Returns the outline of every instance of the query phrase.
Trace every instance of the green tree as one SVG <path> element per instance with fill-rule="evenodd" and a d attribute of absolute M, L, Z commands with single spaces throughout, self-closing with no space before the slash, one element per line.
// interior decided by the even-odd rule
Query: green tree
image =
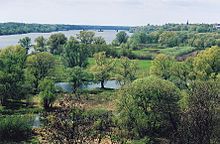
<path fill-rule="evenodd" d="M 100 36 L 101 37 L 94 37 L 94 42 L 92 43 L 98 45 L 102 45 L 106 44 L 106 42 L 104 38 Z"/>
<path fill-rule="evenodd" d="M 48 41 L 48 45 L 51 53 L 54 54 L 61 54 L 63 50 L 63 47 L 67 40 L 67 39 L 63 33 L 55 33 L 57 34 L 53 34 L 49 37 Z"/>
<path fill-rule="evenodd" d="M 69 41 L 71 41 L 75 43 L 75 44 L 79 44 L 80 43 L 74 36 L 70 36 Z"/>
<path fill-rule="evenodd" d="M 216 42 L 215 42 L 218 47 L 220 47 L 220 39 L 217 39 Z"/>
<path fill-rule="evenodd" d="M 169 79 L 170 77 L 170 67 L 171 67 L 173 63 L 173 59 L 170 57 L 163 54 L 160 54 L 156 56 L 156 57 L 152 63 L 152 65 L 150 71 L 151 74 L 154 75 L 158 76 L 165 79 Z"/>
<path fill-rule="evenodd" d="M 178 46 L 177 40 L 178 38 L 176 33 L 174 32 L 163 32 L 160 36 L 159 40 L 158 40 L 161 45 L 168 47 L 173 47 Z"/>
<path fill-rule="evenodd" d="M 126 85 L 124 84 L 130 83 L 134 80 L 136 79 L 137 68 L 137 64 L 126 57 L 123 57 L 119 59 L 119 64 L 121 65 L 117 66 L 116 71 L 116 72 L 118 75 L 117 79 L 121 85 Z"/>
<path fill-rule="evenodd" d="M 1 89 L 0 93 L 1 103 L 4 105 L 7 99 L 11 99 L 9 98 L 15 99 L 19 99 L 23 96 L 25 95 L 23 90 L 24 80 L 24 67 L 26 56 L 26 52 L 24 48 L 20 46 L 11 46 L 0 50 L 0 91 Z"/>
<path fill-rule="evenodd" d="M 46 109 L 51 108 L 53 103 L 56 99 L 56 95 L 55 92 L 56 90 L 54 82 L 51 80 L 46 78 L 42 80 L 39 85 L 40 92 L 39 95 L 41 98 L 42 103 L 44 108 Z"/>
<path fill-rule="evenodd" d="M 199 49 L 204 49 L 204 42 L 201 38 L 197 38 L 193 41 L 192 46 L 193 46 Z"/>
<path fill-rule="evenodd" d="M 47 50 L 46 46 L 47 44 L 47 40 L 42 36 L 40 36 L 36 38 L 35 41 L 36 45 L 34 47 L 35 51 L 40 52 L 46 52 Z"/>
<path fill-rule="evenodd" d="M 194 59 L 193 64 L 195 75 L 196 78 L 199 79 L 207 80 L 211 78 L 216 78 L 218 74 L 220 71 L 220 48 L 218 47 L 213 47 L 208 49 L 207 49 L 202 52 L 198 54 L 198 56 Z"/>
<path fill-rule="evenodd" d="M 171 139 L 174 138 L 177 133 L 178 127 L 179 117 L 179 113 L 180 109 L 178 103 L 180 99 L 180 92 L 178 88 L 174 84 L 169 81 L 160 79 L 161 78 L 153 77 L 153 76 L 142 79 L 135 80 L 132 84 L 125 88 L 121 90 L 120 95 L 120 99 L 118 104 L 119 118 L 119 124 L 123 126 L 130 132 L 140 138 L 143 138 L 147 136 L 152 137 L 167 137 Z"/>
<path fill-rule="evenodd" d="M 54 73 L 55 63 L 55 59 L 52 54 L 51 54 L 47 52 L 40 52 L 42 53 L 38 53 L 28 56 L 26 61 L 27 73 L 29 73 L 30 76 L 32 76 L 33 82 L 34 91 L 36 92 L 38 88 L 39 82 L 45 78 L 50 76 Z"/>
<path fill-rule="evenodd" d="M 82 85 L 87 83 L 93 79 L 91 74 L 87 72 L 80 67 L 75 67 L 71 69 L 68 69 L 69 77 L 68 81 L 71 83 L 72 83 L 73 89 L 73 91 L 75 95 L 79 100 L 80 98 L 80 89 L 79 89 Z"/>
<path fill-rule="evenodd" d="M 182 116 L 182 124 L 180 128 L 181 143 L 196 144 L 201 144 L 219 143 L 219 133 L 214 133 L 219 131 L 219 111 L 218 111 L 220 103 L 220 95 L 219 97 L 220 90 L 219 92 L 220 85 L 219 81 L 210 80 L 208 81 L 194 81 L 191 85 L 189 90 L 188 107 L 184 114 Z"/>
<path fill-rule="evenodd" d="M 79 39 L 81 43 L 86 44 L 92 44 L 92 43 L 94 40 L 95 33 L 91 31 L 81 31 L 79 32 L 81 33 L 77 34 L 77 39 Z"/>
<path fill-rule="evenodd" d="M 133 43 L 143 44 L 147 43 L 149 38 L 147 34 L 143 32 L 137 32 L 139 33 L 135 33 L 135 34 L 131 36 L 131 41 L 135 42 Z"/>
<path fill-rule="evenodd" d="M 72 67 L 79 66 L 81 67 L 86 66 L 89 55 L 89 51 L 87 47 L 85 47 L 87 46 L 83 44 L 79 44 L 74 40 L 69 40 L 65 46 L 64 53 L 63 57 L 68 67 Z"/>
<path fill-rule="evenodd" d="M 126 43 L 129 37 L 127 33 L 124 31 L 120 31 L 122 32 L 117 33 L 116 38 L 116 40 L 119 44 L 120 46 L 122 43 Z"/>
<path fill-rule="evenodd" d="M 27 37 L 23 37 L 25 38 L 20 39 L 18 43 L 20 44 L 20 46 L 26 49 L 26 54 L 28 54 L 29 49 L 32 47 L 31 42 L 31 38 Z"/>
<path fill-rule="evenodd" d="M 104 88 L 104 83 L 109 79 L 111 75 L 110 75 L 114 68 L 115 63 L 113 59 L 109 58 L 107 58 L 105 52 L 102 52 L 98 53 L 94 55 L 95 59 L 95 65 L 96 66 L 92 67 L 92 71 L 94 71 L 95 79 L 101 83 L 101 88 L 103 88 L 104 90 L 105 86 Z"/>
<path fill-rule="evenodd" d="M 192 67 L 186 62 L 176 62 L 172 64 L 169 71 L 170 71 L 170 76 L 169 80 L 173 82 L 178 88 L 183 89 L 187 89 L 189 85 L 189 84 L 191 81 L 190 75 L 192 70 L 191 71 Z"/>

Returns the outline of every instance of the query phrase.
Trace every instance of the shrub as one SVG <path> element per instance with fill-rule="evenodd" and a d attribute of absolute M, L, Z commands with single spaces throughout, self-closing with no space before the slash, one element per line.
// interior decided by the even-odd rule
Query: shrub
<path fill-rule="evenodd" d="M 0 117 L 0 140 L 3 141 L 19 141 L 24 140 L 31 136 L 32 130 L 32 122 L 33 122 L 31 117 L 29 116 L 24 116 L 15 115 L 11 116 L 4 116 Z"/>
<path fill-rule="evenodd" d="M 51 108 L 53 103 L 56 99 L 56 95 L 55 92 L 56 90 L 55 85 L 53 81 L 49 79 L 43 79 L 45 80 L 41 81 L 39 86 L 41 91 L 39 95 L 40 95 L 42 103 L 45 109 Z"/>
<path fill-rule="evenodd" d="M 168 81 L 160 79 L 156 77 L 148 77 L 143 79 L 139 79 L 135 81 L 129 86 L 121 91 L 118 110 L 119 110 L 119 119 L 118 121 L 119 125 L 123 127 L 128 130 L 133 137 L 138 138 L 143 138 L 146 136 L 154 137 L 155 136 L 168 137 L 172 137 L 172 135 L 176 133 L 177 129 L 177 125 L 179 120 L 178 114 L 180 109 L 179 110 L 178 102 L 180 97 L 180 93 L 177 87 L 172 83 Z"/>

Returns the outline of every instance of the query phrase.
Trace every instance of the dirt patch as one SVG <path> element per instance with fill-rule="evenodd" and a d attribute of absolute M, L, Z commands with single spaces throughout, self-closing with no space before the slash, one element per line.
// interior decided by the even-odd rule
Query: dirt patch
<path fill-rule="evenodd" d="M 187 54 L 185 54 L 181 56 L 176 57 L 177 60 L 179 61 L 183 61 L 190 57 L 194 57 L 198 55 L 199 51 L 195 51 Z"/>

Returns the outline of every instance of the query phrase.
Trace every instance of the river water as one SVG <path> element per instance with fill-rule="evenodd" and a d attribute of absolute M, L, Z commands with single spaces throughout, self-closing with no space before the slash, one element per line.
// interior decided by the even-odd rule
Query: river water
<path fill-rule="evenodd" d="M 49 33 L 32 33 L 24 34 L 12 35 L 0 36 L 0 48 L 6 47 L 11 45 L 15 45 L 18 44 L 19 39 L 26 37 L 30 37 L 32 41 L 32 44 L 34 44 L 34 40 L 38 37 L 40 36 L 44 36 L 45 38 L 49 38 L 50 35 L 56 33 L 60 33 L 58 32 L 53 32 Z M 94 31 L 96 36 L 101 36 L 105 39 L 107 43 L 111 43 L 116 37 L 117 32 L 112 30 L 108 30 L 101 32 L 96 31 L 92 30 Z M 77 36 L 75 35 L 79 34 L 80 30 L 72 30 L 70 31 L 61 31 L 65 36 L 69 38 L 71 36 Z M 127 32 L 129 36 L 131 33 Z"/>

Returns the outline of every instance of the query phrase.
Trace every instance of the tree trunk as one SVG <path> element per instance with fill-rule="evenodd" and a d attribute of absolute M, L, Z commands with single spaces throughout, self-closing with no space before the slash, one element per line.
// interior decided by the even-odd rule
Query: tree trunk
<path fill-rule="evenodd" d="M 6 106 L 6 100 L 3 96 L 3 98 L 1 98 L 0 103 L 2 106 Z"/>
<path fill-rule="evenodd" d="M 101 88 L 104 89 L 105 88 L 104 85 L 104 80 L 102 80 L 101 83 Z"/>
<path fill-rule="evenodd" d="M 49 106 L 49 101 L 47 99 L 44 103 L 44 107 L 45 109 L 49 109 L 50 105 Z"/>

